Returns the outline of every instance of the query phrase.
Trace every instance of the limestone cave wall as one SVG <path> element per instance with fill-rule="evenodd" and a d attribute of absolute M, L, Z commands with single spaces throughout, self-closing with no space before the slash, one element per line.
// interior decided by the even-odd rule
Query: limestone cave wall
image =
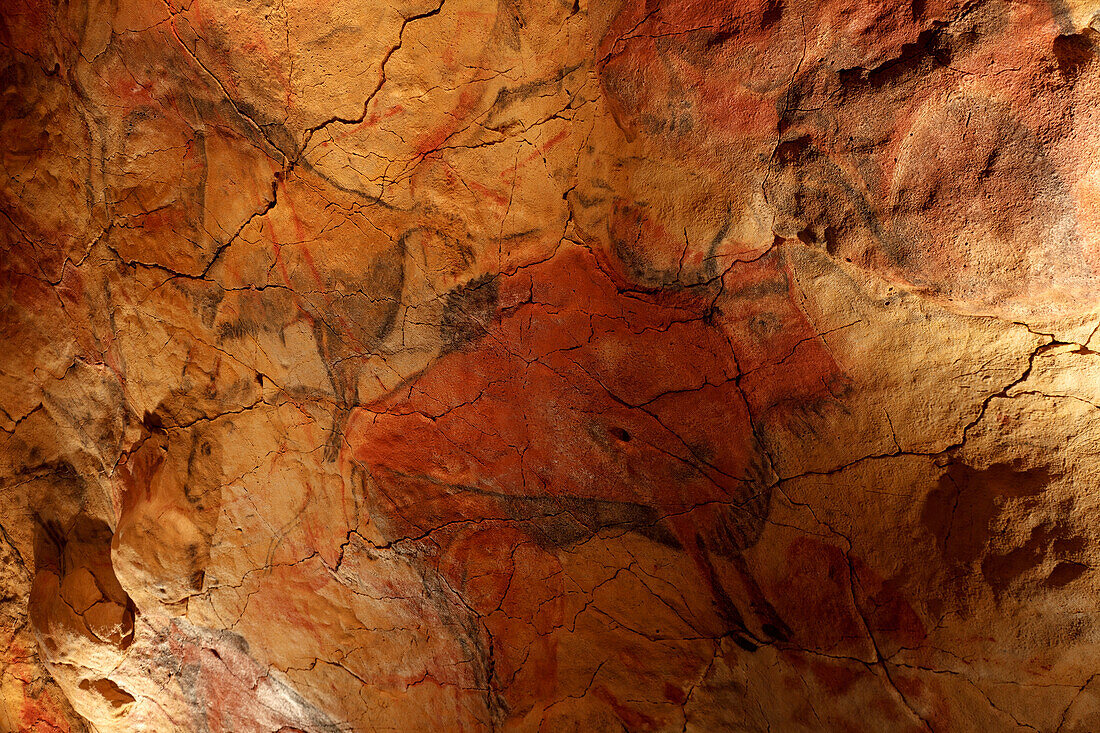
<path fill-rule="evenodd" d="M 1081 0 L 3 0 L 0 24 L 0 731 L 275 733 L 357 731 L 1100 731 L 1100 3 Z"/>

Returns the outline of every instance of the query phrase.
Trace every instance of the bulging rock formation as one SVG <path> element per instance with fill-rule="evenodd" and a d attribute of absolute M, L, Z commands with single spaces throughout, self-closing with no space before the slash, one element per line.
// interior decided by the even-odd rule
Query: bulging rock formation
<path fill-rule="evenodd" d="M 1098 731 L 1100 720 L 1100 6 L 1091 0 L 497 0 L 160 0 L 9 0 L 1 6 L 0 214 L 0 730 L 282 733 L 353 731 Z"/>

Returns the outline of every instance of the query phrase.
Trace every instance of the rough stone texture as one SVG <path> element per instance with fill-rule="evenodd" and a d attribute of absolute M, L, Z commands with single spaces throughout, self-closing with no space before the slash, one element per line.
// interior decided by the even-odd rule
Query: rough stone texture
<path fill-rule="evenodd" d="M 833 731 L 1100 730 L 1100 55 L 1100 6 L 1091 0 L 408 0 L 390 4 L 352 0 L 6 0 L 0 8 L 2 169 L 0 180 L 0 729 L 7 731 Z"/>

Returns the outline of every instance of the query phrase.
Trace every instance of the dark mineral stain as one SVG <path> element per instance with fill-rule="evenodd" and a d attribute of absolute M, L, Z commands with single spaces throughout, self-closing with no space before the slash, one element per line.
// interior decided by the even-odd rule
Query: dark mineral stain
<path fill-rule="evenodd" d="M 758 647 L 748 640 L 740 636 L 735 636 L 734 639 L 735 644 L 746 651 L 751 652 L 755 652 Z"/>
<path fill-rule="evenodd" d="M 766 623 L 762 625 L 762 629 L 768 636 L 781 641 L 787 641 L 789 637 L 787 633 L 782 630 L 772 623 Z"/>
<path fill-rule="evenodd" d="M 445 351 L 454 351 L 462 348 L 465 344 L 475 341 L 487 332 L 487 325 L 496 312 L 499 295 L 499 285 L 496 279 L 491 277 L 483 277 L 454 289 L 447 294 L 440 327 L 441 340 Z"/>

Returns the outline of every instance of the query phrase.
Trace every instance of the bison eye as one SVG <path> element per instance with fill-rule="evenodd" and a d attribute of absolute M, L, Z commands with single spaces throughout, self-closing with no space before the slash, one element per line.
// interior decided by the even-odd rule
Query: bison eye
<path fill-rule="evenodd" d="M 618 427 L 614 427 L 609 429 L 610 434 L 620 441 L 627 442 L 631 440 L 631 436 L 629 432 L 624 429 Z"/>

